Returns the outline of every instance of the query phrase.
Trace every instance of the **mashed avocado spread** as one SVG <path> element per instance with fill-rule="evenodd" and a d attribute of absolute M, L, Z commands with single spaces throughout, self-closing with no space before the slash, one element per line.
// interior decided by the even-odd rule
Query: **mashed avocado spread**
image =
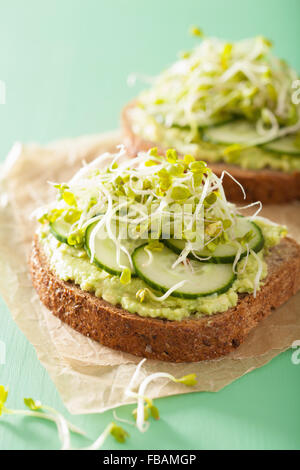
<path fill-rule="evenodd" d="M 237 278 L 230 289 L 226 293 L 193 299 L 182 299 L 169 296 L 162 304 L 147 297 L 142 304 L 136 297 L 136 292 L 146 286 L 142 279 L 132 278 L 130 283 L 125 285 L 121 283 L 119 277 L 108 274 L 91 263 L 84 249 L 79 249 L 60 242 L 46 230 L 42 229 L 39 233 L 41 243 L 48 259 L 51 268 L 59 278 L 65 281 L 71 280 L 80 286 L 82 290 L 93 292 L 97 297 L 101 298 L 114 305 L 119 304 L 126 310 L 144 317 L 156 317 L 179 321 L 188 317 L 196 317 L 223 312 L 237 304 L 239 293 L 245 292 L 249 293 L 253 292 L 254 281 L 257 271 L 257 262 L 253 255 L 249 254 L 248 261 L 244 270 L 245 258 L 238 263 Z M 282 227 L 275 225 L 270 225 L 257 219 L 255 223 L 261 227 L 265 242 L 264 249 L 258 254 L 263 264 L 263 269 L 260 277 L 262 281 L 267 275 L 267 265 L 264 258 L 269 248 L 279 243 L 285 231 Z"/>
<path fill-rule="evenodd" d="M 144 110 L 137 107 L 132 109 L 129 114 L 133 128 L 133 132 L 148 141 L 159 143 L 161 147 L 165 148 L 174 147 L 182 154 L 189 154 L 193 155 L 198 159 L 213 163 L 224 162 L 230 164 L 237 165 L 244 169 L 259 170 L 266 168 L 287 172 L 300 171 L 300 155 L 292 155 L 280 153 L 275 153 L 258 146 L 241 149 L 237 151 L 226 152 L 226 146 L 203 141 L 200 133 L 193 133 L 189 130 L 176 127 L 166 127 L 155 120 L 152 116 L 148 116 Z"/>
<path fill-rule="evenodd" d="M 175 147 L 181 154 L 189 154 L 209 162 L 224 162 L 237 165 L 245 169 L 259 170 L 265 168 L 288 172 L 300 170 L 300 105 L 292 95 L 299 76 L 288 64 L 271 53 L 271 42 L 265 38 L 259 37 L 233 42 L 228 42 L 215 38 L 204 37 L 199 44 L 191 50 L 181 54 L 178 60 L 157 76 L 148 81 L 152 84 L 138 96 L 136 107 L 130 109 L 129 119 L 133 133 L 164 148 Z M 241 120 L 249 131 L 241 132 L 235 126 L 236 120 Z"/>
<path fill-rule="evenodd" d="M 125 148 L 121 148 L 117 154 L 104 154 L 79 170 L 68 183 L 53 184 L 57 191 L 56 200 L 39 210 L 37 215 L 41 226 L 37 233 L 52 271 L 63 281 L 74 281 L 82 290 L 91 292 L 113 305 L 119 305 L 126 310 L 144 317 L 156 317 L 179 321 L 185 318 L 209 315 L 225 311 L 237 304 L 239 293 L 250 293 L 255 296 L 267 274 L 266 258 L 269 248 L 279 243 L 281 237 L 285 235 L 285 229 L 257 216 L 260 206 L 252 217 L 244 217 L 242 213 L 248 206 L 238 208 L 227 200 L 221 181 L 205 163 L 188 154 L 181 159 L 173 148 L 162 155 L 155 148 L 146 153 L 141 153 L 134 159 L 126 158 Z"/>

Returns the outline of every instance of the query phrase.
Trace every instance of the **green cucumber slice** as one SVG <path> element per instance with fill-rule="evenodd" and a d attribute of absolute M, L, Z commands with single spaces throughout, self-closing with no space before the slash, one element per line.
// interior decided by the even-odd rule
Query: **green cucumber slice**
<path fill-rule="evenodd" d="M 134 270 L 130 263 L 128 256 L 122 251 L 120 251 L 120 264 L 117 260 L 117 252 L 115 243 L 111 240 L 104 229 L 100 228 L 95 238 L 95 253 L 93 263 L 97 266 L 110 274 L 118 276 L 122 275 L 123 269 L 120 265 L 130 269 L 132 276 L 136 276 Z M 90 259 L 91 257 L 91 235 L 94 228 L 98 222 L 96 222 L 87 228 L 85 236 L 85 248 Z M 130 254 L 142 243 L 146 241 L 127 241 L 125 240 L 121 243 L 126 246 Z"/>
<path fill-rule="evenodd" d="M 246 120 L 240 119 L 221 125 L 206 128 L 203 132 L 203 139 L 216 144 L 222 144 L 226 145 L 231 144 L 248 144 L 260 137 L 256 131 L 256 129 L 254 125 Z"/>
<path fill-rule="evenodd" d="M 58 219 L 58 220 L 52 223 L 50 223 L 50 231 L 55 238 L 61 242 L 67 244 L 67 240 L 72 226 L 68 223 L 61 219 Z"/>
<path fill-rule="evenodd" d="M 233 263 L 237 252 L 237 248 L 234 243 L 227 243 L 229 244 L 218 245 L 215 251 L 212 254 L 207 248 L 195 253 L 195 257 L 191 252 L 188 258 L 197 260 L 197 256 L 201 258 L 211 257 L 210 259 L 204 262 L 217 263 Z M 254 235 L 248 245 L 253 251 L 258 252 L 264 247 L 264 238 L 260 227 L 256 224 L 248 219 L 240 216 L 237 220 L 237 225 L 233 228 L 235 237 L 238 238 L 242 237 L 252 229 Z M 177 239 L 167 239 L 163 240 L 164 244 L 178 254 L 185 248 L 185 241 Z M 247 254 L 247 249 L 246 246 L 241 254 L 241 258 Z"/>
<path fill-rule="evenodd" d="M 300 147 L 296 137 L 295 134 L 293 135 L 289 135 L 273 141 L 264 145 L 263 148 L 269 151 L 279 154 L 285 154 L 299 156 L 300 158 Z"/>
<path fill-rule="evenodd" d="M 165 246 L 163 247 L 162 251 L 152 253 L 153 257 L 149 265 L 149 258 L 143 246 L 136 248 L 132 256 L 133 262 L 137 275 L 147 284 L 155 290 L 165 293 L 172 287 L 185 279 L 187 282 L 176 290 L 172 292 L 171 296 L 188 299 L 192 299 L 196 298 L 225 292 L 230 288 L 236 277 L 231 264 L 222 264 L 202 263 L 192 260 L 190 264 L 193 270 L 192 272 L 181 263 L 174 268 L 171 268 L 178 257 L 174 252 Z"/>
<path fill-rule="evenodd" d="M 50 231 L 55 238 L 61 242 L 64 243 L 68 244 L 68 236 L 70 235 L 72 227 L 72 224 L 66 222 L 63 218 L 59 218 L 61 219 L 58 219 L 54 222 L 49 224 L 50 230 Z M 102 214 L 100 212 L 97 216 Z"/>

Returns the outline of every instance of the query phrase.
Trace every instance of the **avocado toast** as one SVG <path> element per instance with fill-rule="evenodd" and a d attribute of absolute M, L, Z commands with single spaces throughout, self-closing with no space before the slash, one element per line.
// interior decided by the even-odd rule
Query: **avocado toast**
<path fill-rule="evenodd" d="M 39 211 L 38 218 L 41 224 L 34 239 L 31 260 L 31 270 L 33 283 L 43 303 L 56 315 L 75 329 L 111 348 L 154 359 L 176 362 L 207 360 L 223 356 L 240 345 L 254 326 L 300 289 L 300 248 L 294 241 L 286 237 L 286 229 L 257 216 L 243 217 L 243 208 L 238 208 L 226 200 L 221 180 L 202 162 L 189 155 L 180 160 L 172 148 L 163 156 L 154 148 L 148 153 L 141 153 L 137 159 L 124 160 L 124 150 L 115 155 L 104 155 L 79 171 L 70 182 L 54 185 L 58 192 L 56 201 Z M 103 168 L 103 156 L 108 162 Z"/>
<path fill-rule="evenodd" d="M 228 42 L 213 38 L 205 38 L 202 43 L 191 51 L 184 53 L 178 61 L 151 81 L 151 86 L 139 95 L 137 99 L 124 108 L 122 115 L 122 124 L 125 143 L 129 152 L 135 154 L 155 146 L 162 150 L 173 146 L 182 155 L 191 154 L 198 159 L 207 161 L 215 173 L 219 175 L 226 169 L 244 186 L 248 199 L 253 201 L 260 200 L 264 203 L 278 203 L 300 198 L 300 132 L 299 78 L 297 73 L 284 62 L 271 54 L 269 41 L 262 37 L 236 42 Z M 224 186 L 229 200 L 241 201 L 241 195 L 230 179 L 224 178 Z"/>

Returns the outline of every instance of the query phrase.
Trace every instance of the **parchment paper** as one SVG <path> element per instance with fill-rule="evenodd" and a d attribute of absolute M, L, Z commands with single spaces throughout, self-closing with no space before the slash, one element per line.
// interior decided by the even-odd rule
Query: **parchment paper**
<path fill-rule="evenodd" d="M 114 151 L 121 138 L 118 131 L 104 135 L 92 136 L 59 142 L 45 146 L 15 144 L 0 171 L 0 292 L 9 308 L 14 320 L 35 348 L 39 359 L 48 371 L 69 411 L 74 414 L 99 412 L 131 401 L 124 398 L 124 391 L 140 358 L 108 349 L 74 331 L 51 314 L 40 302 L 31 284 L 27 262 L 35 224 L 29 217 L 33 209 L 53 198 L 54 194 L 47 181 L 67 181 L 82 164 L 83 159 L 88 162 L 105 151 Z M 290 347 L 294 340 L 300 340 L 300 293 L 259 325 L 250 335 L 244 344 L 228 357 L 219 360 L 192 364 L 171 364 L 147 360 L 141 372 L 141 379 L 151 372 L 166 371 L 178 376 L 194 372 L 198 375 L 198 385 L 193 389 L 161 379 L 152 384 L 149 390 L 149 396 L 158 397 L 194 391 L 217 391 L 241 376 L 265 364 L 282 351 Z M 280 223 L 288 225 L 292 236 L 300 241 L 300 204 L 266 207 L 262 213 Z"/>

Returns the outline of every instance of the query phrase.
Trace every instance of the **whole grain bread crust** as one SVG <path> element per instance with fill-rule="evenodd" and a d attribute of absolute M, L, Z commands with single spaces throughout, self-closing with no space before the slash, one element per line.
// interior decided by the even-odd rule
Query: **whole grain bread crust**
<path fill-rule="evenodd" d="M 275 204 L 288 202 L 296 199 L 300 199 L 300 172 L 297 171 L 288 173 L 270 169 L 255 170 L 243 169 L 235 165 L 229 165 L 222 163 L 208 164 L 215 174 L 220 176 L 223 170 L 227 170 L 230 174 L 242 184 L 247 196 L 246 202 L 251 202 L 260 201 L 264 204 Z M 153 147 L 158 147 L 160 151 L 165 152 L 166 149 L 160 147 L 158 143 L 147 141 L 135 134 L 134 134 L 129 116 L 129 110 L 136 105 L 133 101 L 123 109 L 121 117 L 121 123 L 123 135 L 123 140 L 129 155 L 136 156 L 139 151 L 146 151 Z M 229 177 L 225 176 L 223 182 L 225 192 L 227 199 L 236 202 L 240 202 L 244 201 L 240 187 Z"/>
<path fill-rule="evenodd" d="M 63 282 L 50 269 L 45 255 L 36 236 L 32 248 L 30 263 L 33 284 L 43 304 L 64 322 L 79 332 L 111 348 L 151 359 L 174 362 L 194 362 L 219 358 L 229 353 L 240 345 L 255 326 L 275 309 L 285 302 L 300 289 L 300 246 L 290 238 L 283 239 L 280 244 L 273 248 L 267 258 L 268 275 L 264 285 L 257 294 L 256 298 L 248 294 L 240 294 L 237 306 L 222 313 L 195 319 L 190 318 L 182 321 L 171 321 L 163 319 L 145 318 L 136 314 L 132 314 L 117 306 L 112 305 L 90 293 L 84 291 L 72 282 Z"/>

